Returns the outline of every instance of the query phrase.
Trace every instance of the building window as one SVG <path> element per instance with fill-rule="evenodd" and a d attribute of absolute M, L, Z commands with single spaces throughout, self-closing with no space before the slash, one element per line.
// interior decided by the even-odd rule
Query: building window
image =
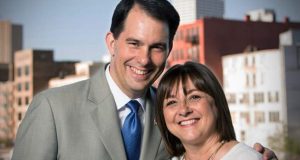
<path fill-rule="evenodd" d="M 241 112 L 241 115 L 240 115 L 243 121 L 244 119 L 247 124 L 251 123 L 250 122 L 250 116 L 249 112 Z"/>
<path fill-rule="evenodd" d="M 249 87 L 249 80 L 250 82 L 249 78 L 249 74 L 246 74 L 246 87 Z"/>
<path fill-rule="evenodd" d="M 193 52 L 192 59 L 193 61 L 198 62 L 199 61 L 198 54 L 199 56 L 199 51 L 198 46 L 193 46 Z"/>
<path fill-rule="evenodd" d="M 278 102 L 279 100 L 279 96 L 278 92 L 268 92 L 268 102 L 271 103 Z"/>
<path fill-rule="evenodd" d="M 21 121 L 22 119 L 22 113 L 18 113 L 18 120 Z"/>
<path fill-rule="evenodd" d="M 256 111 L 255 114 L 255 123 L 264 123 L 265 121 L 265 117 L 264 112 L 258 111 Z"/>
<path fill-rule="evenodd" d="M 272 122 L 279 122 L 280 121 L 279 116 L 279 112 L 274 112 L 276 111 L 272 112 L 269 112 L 269 121 Z"/>
<path fill-rule="evenodd" d="M 17 85 L 17 90 L 20 91 L 22 90 L 22 85 L 23 84 L 19 83 Z"/>
<path fill-rule="evenodd" d="M 275 93 L 275 102 L 279 102 L 279 92 L 277 90 Z"/>
<path fill-rule="evenodd" d="M 252 75 L 253 79 L 253 87 L 257 86 L 256 85 L 256 77 L 255 73 Z"/>
<path fill-rule="evenodd" d="M 25 68 L 25 75 L 28 76 L 30 72 L 30 69 L 28 65 L 26 65 Z"/>
<path fill-rule="evenodd" d="M 236 102 L 236 94 L 232 93 L 228 93 L 226 96 L 227 98 L 227 102 L 230 104 L 235 104 Z"/>
<path fill-rule="evenodd" d="M 245 56 L 244 61 L 244 66 L 247 67 L 248 65 L 248 58 L 249 57 Z"/>
<path fill-rule="evenodd" d="M 257 92 L 259 93 L 254 93 L 254 101 L 255 105 L 257 103 L 263 103 L 264 101 L 264 93 L 262 92 Z"/>
<path fill-rule="evenodd" d="M 249 94 L 247 93 L 243 93 L 241 100 L 240 98 L 240 103 L 243 104 L 249 104 Z"/>
<path fill-rule="evenodd" d="M 28 105 L 29 103 L 29 97 L 25 97 L 25 104 Z"/>
<path fill-rule="evenodd" d="M 241 141 L 245 141 L 245 131 L 243 130 L 241 130 L 240 134 L 241 132 L 240 136 L 241 134 Z"/>
<path fill-rule="evenodd" d="M 22 106 L 22 98 L 20 96 L 18 99 L 18 106 Z"/>
<path fill-rule="evenodd" d="M 25 90 L 28 91 L 29 89 L 29 82 L 25 82 Z"/>
<path fill-rule="evenodd" d="M 268 102 L 271 103 L 273 101 L 272 98 L 271 92 L 268 92 Z"/>
<path fill-rule="evenodd" d="M 21 67 L 18 67 L 17 70 L 17 77 L 21 77 L 22 73 L 22 71 Z"/>

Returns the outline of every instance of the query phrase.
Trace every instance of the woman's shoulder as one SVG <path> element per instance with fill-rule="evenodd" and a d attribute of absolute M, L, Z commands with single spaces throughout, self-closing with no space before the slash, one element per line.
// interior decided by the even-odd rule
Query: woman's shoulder
<path fill-rule="evenodd" d="M 180 157 L 173 157 L 169 160 L 183 160 L 183 156 L 178 156 Z"/>
<path fill-rule="evenodd" d="M 230 149 L 228 153 L 223 156 L 222 160 L 237 160 L 241 159 L 246 160 L 262 160 L 262 154 L 261 154 L 249 146 L 245 144 L 240 142 L 241 143 L 237 143 L 234 147 Z"/>

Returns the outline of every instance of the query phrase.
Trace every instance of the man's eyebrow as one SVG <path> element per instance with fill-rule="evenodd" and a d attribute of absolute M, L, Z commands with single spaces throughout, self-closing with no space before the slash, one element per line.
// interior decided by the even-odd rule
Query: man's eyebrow
<path fill-rule="evenodd" d="M 162 42 L 157 42 L 150 45 L 150 47 L 164 46 L 162 47 L 166 48 L 167 46 L 167 42 L 161 41 Z M 128 42 L 134 42 L 142 44 L 144 44 L 142 41 L 134 38 L 132 38 L 130 37 L 125 40 Z"/>
<path fill-rule="evenodd" d="M 127 38 L 126 41 L 130 41 L 141 42 L 140 40 L 133 38 Z"/>
<path fill-rule="evenodd" d="M 167 43 L 165 42 L 158 42 L 151 45 L 153 47 L 159 46 L 163 46 L 165 49 L 167 47 Z"/>
<path fill-rule="evenodd" d="M 153 44 L 154 45 L 163 45 L 163 46 L 168 44 L 165 42 L 158 42 Z"/>

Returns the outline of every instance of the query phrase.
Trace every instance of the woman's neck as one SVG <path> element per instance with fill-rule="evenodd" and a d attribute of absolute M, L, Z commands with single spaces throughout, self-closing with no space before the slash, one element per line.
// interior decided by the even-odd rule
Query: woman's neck
<path fill-rule="evenodd" d="M 202 142 L 195 144 L 187 144 L 183 143 L 186 152 L 184 156 L 185 160 L 205 159 L 209 159 L 210 156 L 217 150 L 219 146 L 224 144 L 221 144 L 220 139 L 219 136 L 215 135 L 216 136 L 212 136 Z"/>

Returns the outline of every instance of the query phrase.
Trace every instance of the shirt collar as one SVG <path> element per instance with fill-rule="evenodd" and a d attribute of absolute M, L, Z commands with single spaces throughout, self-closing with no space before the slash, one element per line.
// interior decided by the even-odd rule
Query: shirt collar
<path fill-rule="evenodd" d="M 105 74 L 108 84 L 114 98 L 117 108 L 117 110 L 119 110 L 125 106 L 131 99 L 121 90 L 112 78 L 109 71 L 110 64 L 108 64 L 107 68 L 106 66 Z M 145 111 L 145 96 L 143 96 L 143 97 L 135 99 L 136 100 L 141 104 L 143 111 Z"/>

